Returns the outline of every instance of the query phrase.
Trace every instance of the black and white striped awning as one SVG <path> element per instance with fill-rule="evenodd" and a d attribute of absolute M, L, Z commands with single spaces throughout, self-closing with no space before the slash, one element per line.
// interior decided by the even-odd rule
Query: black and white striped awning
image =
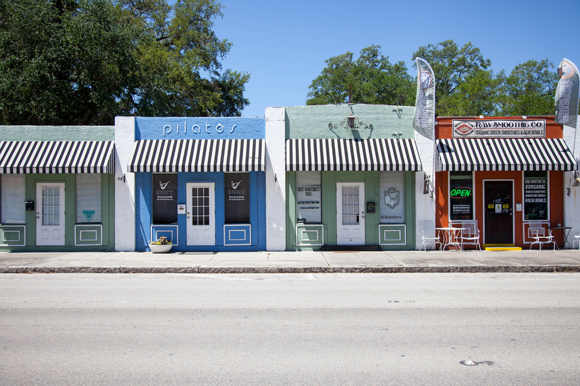
<path fill-rule="evenodd" d="M 414 139 L 367 139 L 359 140 L 337 139 L 291 139 L 286 141 L 286 171 L 418 171 L 422 170 L 422 165 Z"/>
<path fill-rule="evenodd" d="M 114 174 L 114 141 L 0 141 L 0 174 L 47 174 L 70 173 L 103 173 Z"/>
<path fill-rule="evenodd" d="M 231 140 L 141 140 L 136 142 L 128 167 L 128 171 L 133 172 L 236 172 L 265 171 L 265 141 L 260 139 L 235 139 Z"/>
<path fill-rule="evenodd" d="M 438 160 L 437 165 L 437 171 L 543 171 L 552 170 L 569 171 L 578 169 L 578 165 L 571 152 L 563 139 L 539 139 L 535 138 L 513 139 L 485 139 L 440 139 L 437 143 Z"/>

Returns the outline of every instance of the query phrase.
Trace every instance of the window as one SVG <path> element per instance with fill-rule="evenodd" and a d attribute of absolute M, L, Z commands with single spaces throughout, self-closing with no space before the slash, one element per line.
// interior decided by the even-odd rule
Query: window
<path fill-rule="evenodd" d="M 547 197 L 548 193 L 547 188 L 547 172 L 524 172 L 524 212 L 525 220 L 548 220 L 548 208 Z"/>
<path fill-rule="evenodd" d="M 224 209 L 225 213 L 225 224 L 245 224 L 250 223 L 250 200 L 249 196 L 250 192 L 249 173 L 224 173 L 224 189 L 225 205 Z"/>
<path fill-rule="evenodd" d="M 471 172 L 454 172 L 450 174 L 450 198 L 449 202 L 450 208 L 450 220 L 474 220 L 473 211 L 473 178 Z"/>
<path fill-rule="evenodd" d="M 296 201 L 297 221 L 301 223 L 321 223 L 321 172 L 296 172 L 296 184 L 297 188 L 296 197 Z"/>
<path fill-rule="evenodd" d="M 153 224 L 172 224 L 177 223 L 177 174 L 153 174 L 153 185 L 152 189 L 153 195 Z"/>
<path fill-rule="evenodd" d="M 2 175 L 1 178 L 1 196 L 0 194 L 1 207 L 0 211 L 1 215 L 1 223 L 6 224 L 25 224 L 25 175 Z"/>
<path fill-rule="evenodd" d="M 102 178 L 100 174 L 76 174 L 76 223 L 102 223 L 101 210 L 101 190 Z"/>
<path fill-rule="evenodd" d="M 379 172 L 380 191 L 379 193 L 380 223 L 384 224 L 387 223 L 401 224 L 405 223 L 405 195 L 404 186 L 405 176 L 404 172 Z"/>

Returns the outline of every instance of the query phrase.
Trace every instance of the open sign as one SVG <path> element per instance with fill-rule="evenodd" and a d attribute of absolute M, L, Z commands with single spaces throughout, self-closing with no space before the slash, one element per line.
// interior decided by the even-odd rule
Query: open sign
<path fill-rule="evenodd" d="M 459 187 L 457 188 L 452 188 L 450 194 L 451 198 L 460 198 L 471 197 L 472 193 L 472 189 L 468 187 Z"/>

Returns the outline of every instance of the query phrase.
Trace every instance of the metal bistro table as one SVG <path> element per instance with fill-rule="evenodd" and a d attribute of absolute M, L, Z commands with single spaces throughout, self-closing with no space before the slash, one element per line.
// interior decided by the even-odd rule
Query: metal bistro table
<path fill-rule="evenodd" d="M 548 229 L 552 231 L 556 230 L 560 230 L 562 233 L 563 242 L 562 244 L 563 248 L 566 248 L 566 243 L 568 246 L 568 248 L 571 248 L 568 240 L 569 234 L 572 228 L 573 227 L 559 226 L 549 226 Z"/>
<path fill-rule="evenodd" d="M 441 238 L 441 250 L 444 251 L 445 247 L 454 246 L 461 251 L 463 249 L 461 239 L 463 231 L 468 228 L 454 227 L 440 227 L 435 229 L 439 234 Z"/>

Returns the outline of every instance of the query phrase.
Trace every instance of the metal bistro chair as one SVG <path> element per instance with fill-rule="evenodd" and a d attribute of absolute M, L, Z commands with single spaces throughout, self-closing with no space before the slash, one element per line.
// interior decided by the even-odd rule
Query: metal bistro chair
<path fill-rule="evenodd" d="M 479 232 L 477 221 L 469 222 L 462 225 L 464 229 L 462 236 L 460 237 L 462 248 L 462 250 L 464 245 L 473 245 L 481 251 L 480 238 L 480 230 Z"/>
<path fill-rule="evenodd" d="M 580 235 L 575 235 L 575 240 L 573 242 L 573 249 L 576 242 L 577 244 L 578 242 L 578 247 L 580 251 Z"/>
<path fill-rule="evenodd" d="M 542 234 L 541 234 L 539 230 L 532 230 L 532 237 L 535 241 L 531 243 L 530 247 L 530 251 L 535 243 L 539 245 L 539 250 L 542 250 L 542 245 L 552 243 L 554 247 L 552 248 L 555 250 L 557 246 L 553 236 L 551 230 L 548 230 L 548 235 Z"/>
<path fill-rule="evenodd" d="M 420 246 L 420 250 L 422 250 L 424 244 L 425 248 L 425 253 L 427 250 L 427 242 L 433 242 L 433 249 L 434 251 L 438 243 L 440 245 L 439 249 L 440 249 L 442 244 L 439 236 L 430 237 L 425 235 L 425 231 L 423 229 L 423 234 L 421 238 L 422 242 Z"/>

